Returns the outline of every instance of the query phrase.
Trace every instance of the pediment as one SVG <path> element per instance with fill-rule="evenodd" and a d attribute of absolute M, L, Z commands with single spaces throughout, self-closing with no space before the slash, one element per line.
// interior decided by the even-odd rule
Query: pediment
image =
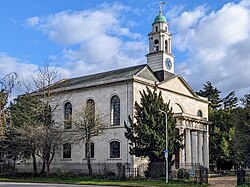
<path fill-rule="evenodd" d="M 197 97 L 198 99 L 198 96 L 188 84 L 181 76 L 176 76 L 172 78 L 159 83 L 158 86 L 160 88 L 161 88 L 177 93 L 191 97 Z"/>

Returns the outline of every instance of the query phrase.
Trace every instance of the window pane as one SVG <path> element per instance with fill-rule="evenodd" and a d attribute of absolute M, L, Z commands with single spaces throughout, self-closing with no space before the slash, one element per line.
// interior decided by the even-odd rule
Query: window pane
<path fill-rule="evenodd" d="M 114 141 L 110 143 L 110 158 L 120 158 L 120 142 L 116 141 Z"/>
<path fill-rule="evenodd" d="M 197 113 L 197 117 L 198 116 L 202 117 L 202 111 L 200 109 Z"/>
<path fill-rule="evenodd" d="M 113 96 L 111 100 L 111 124 L 114 125 L 120 125 L 120 100 L 118 96 Z"/>
<path fill-rule="evenodd" d="M 72 125 L 72 107 L 71 102 L 70 104 L 69 102 L 65 104 L 64 115 L 64 128 L 67 129 L 71 129 Z"/>
<path fill-rule="evenodd" d="M 95 116 L 95 103 L 93 99 L 88 99 L 86 105 L 87 103 L 87 111 L 86 111 L 89 115 L 91 118 L 89 120 L 92 122 L 94 122 Z"/>
<path fill-rule="evenodd" d="M 68 144 L 64 144 L 63 147 L 63 158 L 71 158 L 71 145 L 67 143 Z"/>

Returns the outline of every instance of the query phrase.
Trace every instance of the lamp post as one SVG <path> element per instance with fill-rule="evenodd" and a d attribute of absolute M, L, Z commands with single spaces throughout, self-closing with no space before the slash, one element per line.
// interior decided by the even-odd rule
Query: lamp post
<path fill-rule="evenodd" d="M 166 130 L 166 150 L 164 152 L 165 157 L 166 161 L 166 183 L 168 183 L 168 135 L 167 120 L 167 112 L 163 111 L 164 110 L 159 109 L 160 112 L 164 114 L 165 114 L 165 118 Z"/>

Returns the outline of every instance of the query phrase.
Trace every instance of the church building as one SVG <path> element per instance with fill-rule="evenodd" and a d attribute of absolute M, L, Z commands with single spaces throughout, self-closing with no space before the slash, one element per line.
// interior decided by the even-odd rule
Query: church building
<path fill-rule="evenodd" d="M 85 76 L 63 80 L 55 85 L 54 89 L 60 89 L 62 95 L 60 98 L 60 103 L 54 114 L 54 121 L 60 123 L 60 119 L 65 119 L 70 115 L 74 116 L 74 112 L 81 106 L 87 103 L 92 103 L 99 112 L 107 117 L 107 121 L 108 129 L 106 133 L 92 139 L 91 148 L 91 161 L 93 164 L 93 172 L 98 172 L 104 163 L 108 166 L 120 164 L 127 164 L 132 168 L 137 168 L 146 163 L 146 159 L 138 158 L 129 154 L 129 143 L 123 134 L 125 133 L 124 122 L 128 122 L 128 116 L 134 117 L 134 105 L 136 101 L 140 103 L 140 91 L 146 90 L 146 86 L 153 89 L 157 85 L 157 90 L 162 92 L 162 96 L 166 102 L 170 101 L 170 106 L 173 108 L 174 116 L 177 122 L 176 127 L 180 134 L 184 135 L 183 142 L 185 146 L 175 157 L 175 167 L 176 169 L 194 164 L 199 164 L 207 168 L 209 167 L 209 137 L 208 106 L 208 99 L 198 96 L 195 92 L 181 76 L 175 74 L 175 63 L 171 48 L 172 41 L 168 23 L 161 10 L 152 23 L 152 31 L 148 34 L 149 44 L 149 50 L 146 56 L 146 64 Z M 52 165 L 56 166 L 60 169 L 65 170 L 76 169 L 80 170 L 84 167 L 87 168 L 86 150 L 85 144 L 68 144 L 62 145 L 61 153 L 56 156 Z M 61 127 L 65 132 L 70 130 L 71 127 L 61 123 Z"/>

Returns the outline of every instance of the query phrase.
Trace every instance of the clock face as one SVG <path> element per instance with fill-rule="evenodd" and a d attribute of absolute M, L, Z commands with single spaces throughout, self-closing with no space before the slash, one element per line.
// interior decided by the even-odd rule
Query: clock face
<path fill-rule="evenodd" d="M 166 68 L 169 70 L 172 68 L 172 63 L 170 59 L 168 57 L 165 61 Z"/>

